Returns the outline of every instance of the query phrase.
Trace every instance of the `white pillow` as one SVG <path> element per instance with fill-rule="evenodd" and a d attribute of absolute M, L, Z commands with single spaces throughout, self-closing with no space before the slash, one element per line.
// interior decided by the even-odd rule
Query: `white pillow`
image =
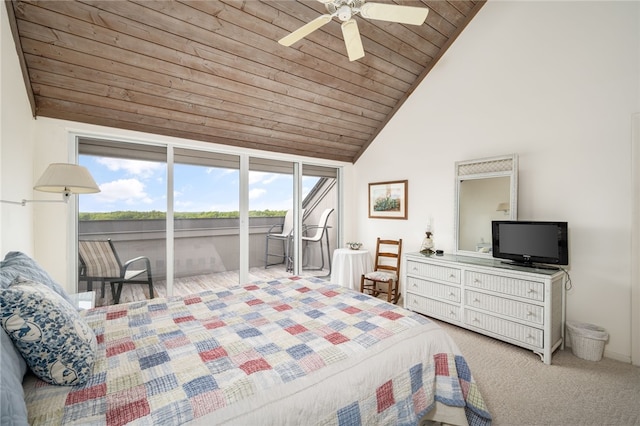
<path fill-rule="evenodd" d="M 85 383 L 91 374 L 94 362 L 97 345 L 95 334 L 75 308 L 49 287 L 33 281 L 18 278 L 0 293 L 0 323 L 12 340 L 34 374 L 46 382 L 57 385 L 80 385 Z"/>

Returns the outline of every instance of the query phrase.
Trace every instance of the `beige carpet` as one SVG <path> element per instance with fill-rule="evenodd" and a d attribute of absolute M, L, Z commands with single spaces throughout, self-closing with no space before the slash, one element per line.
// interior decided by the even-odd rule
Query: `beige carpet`
<path fill-rule="evenodd" d="M 584 360 L 574 356 L 570 348 L 555 351 L 551 365 L 545 365 L 536 353 L 444 323 L 438 322 L 455 340 L 465 357 L 493 417 L 495 425 L 640 425 L 640 368 L 624 363 L 605 358 L 597 362 Z"/>

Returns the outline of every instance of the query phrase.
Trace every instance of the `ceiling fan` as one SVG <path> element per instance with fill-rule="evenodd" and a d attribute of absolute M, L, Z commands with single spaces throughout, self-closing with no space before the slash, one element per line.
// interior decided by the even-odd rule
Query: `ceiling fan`
<path fill-rule="evenodd" d="M 328 13 L 318 17 L 289 34 L 278 41 L 281 45 L 290 46 L 328 23 L 336 16 L 342 23 L 342 32 L 350 62 L 359 59 L 365 55 L 357 23 L 354 17 L 358 14 L 365 18 L 414 25 L 422 25 L 426 19 L 429 9 L 425 8 L 381 3 L 367 3 L 363 0 L 318 0 L 325 5 Z"/>

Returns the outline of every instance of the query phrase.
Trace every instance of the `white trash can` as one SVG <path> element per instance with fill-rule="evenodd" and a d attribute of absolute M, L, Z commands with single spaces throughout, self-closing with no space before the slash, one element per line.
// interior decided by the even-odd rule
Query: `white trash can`
<path fill-rule="evenodd" d="M 566 324 L 568 330 L 573 354 L 580 358 L 591 361 L 600 361 L 603 355 L 604 350 L 604 346 L 609 337 L 609 335 L 604 328 L 591 324 L 569 321 Z"/>

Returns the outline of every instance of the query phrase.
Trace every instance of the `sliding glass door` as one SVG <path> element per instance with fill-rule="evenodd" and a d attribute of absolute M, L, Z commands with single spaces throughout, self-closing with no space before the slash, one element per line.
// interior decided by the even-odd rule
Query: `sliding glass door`
<path fill-rule="evenodd" d="M 302 261 L 302 273 L 326 277 L 331 275 L 331 263 L 333 250 L 338 246 L 338 222 L 339 212 L 337 176 L 337 168 L 303 164 L 302 169 L 302 183 L 303 197 L 302 204 L 305 210 L 303 229 L 303 235 L 301 243 Z"/>
<path fill-rule="evenodd" d="M 122 265 L 134 258 L 148 258 L 148 265 L 137 263 L 135 269 L 150 269 L 155 296 L 192 293 L 216 286 L 230 286 L 249 281 L 271 279 L 296 274 L 329 277 L 331 270 L 331 257 L 338 241 L 338 172 L 336 168 L 279 160 L 169 146 L 138 144 L 78 137 L 79 163 L 88 168 L 101 188 L 101 193 L 79 195 L 78 242 L 93 240 L 110 240 Z M 88 269 L 79 249 L 79 291 L 98 290 L 97 306 L 117 302 L 110 288 L 114 272 L 100 276 L 87 275 Z M 149 299 L 152 290 L 145 284 L 124 285 L 119 302 Z M 107 284 L 102 295 L 102 281 Z"/>
<path fill-rule="evenodd" d="M 135 278 L 140 281 L 149 279 L 152 283 L 166 280 L 166 216 L 167 208 L 166 185 L 167 179 L 166 148 L 161 146 L 135 145 L 101 140 L 83 139 L 78 144 L 79 164 L 88 168 L 101 189 L 101 193 L 80 195 L 78 207 L 78 235 L 79 249 L 86 249 L 79 253 L 78 264 L 79 277 L 78 291 L 93 290 L 97 292 L 97 306 L 114 303 L 117 296 L 111 290 L 110 283 L 120 276 L 121 271 L 116 262 L 123 266 L 130 260 L 142 258 L 130 265 L 127 272 L 130 276 L 132 271 L 149 270 Z M 151 290 L 148 285 L 123 285 L 120 302 L 149 298 Z M 160 287 L 154 286 L 156 294 L 163 291 Z M 101 245 L 93 244 L 89 245 L 88 241 L 106 243 Z"/>
<path fill-rule="evenodd" d="M 257 158 L 251 157 L 250 161 L 249 182 L 249 204 L 251 229 L 250 266 L 263 264 L 270 271 L 265 275 L 272 277 L 296 273 L 303 275 L 310 275 L 328 277 L 331 272 L 331 257 L 338 240 L 338 192 L 336 168 Z M 300 184 L 296 186 L 296 170 L 300 170 Z M 296 218 L 299 218 L 299 232 L 295 232 Z"/>
<path fill-rule="evenodd" d="M 265 276 L 270 277 L 284 276 L 293 272 L 294 250 L 293 229 L 296 212 L 294 201 L 294 164 L 291 162 L 251 157 L 249 161 L 249 178 L 248 197 L 250 230 L 249 259 L 249 265 L 253 277 Z M 264 271 L 256 270 L 263 267 Z"/>
<path fill-rule="evenodd" d="M 239 188 L 240 157 L 233 155 L 174 148 L 173 184 L 173 199 L 174 233 L 173 237 L 174 257 L 174 278 L 186 290 L 193 292 L 204 290 L 214 283 L 227 286 L 237 284 L 240 257 L 239 238 L 240 227 Z"/>

